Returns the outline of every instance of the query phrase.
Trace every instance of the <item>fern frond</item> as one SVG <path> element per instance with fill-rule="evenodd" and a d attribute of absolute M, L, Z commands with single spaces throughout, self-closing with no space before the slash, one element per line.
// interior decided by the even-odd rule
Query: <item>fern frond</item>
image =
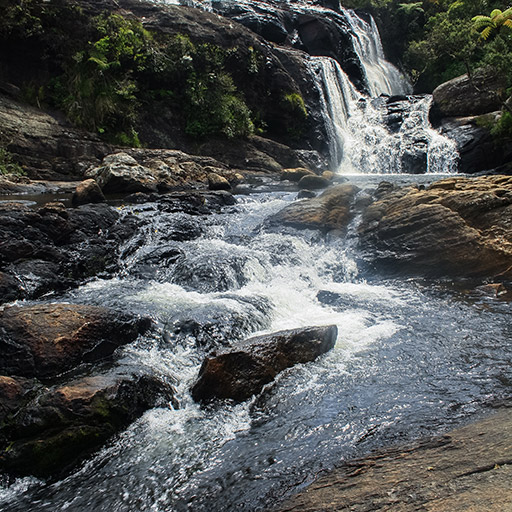
<path fill-rule="evenodd" d="M 502 15 L 502 11 L 499 9 L 495 9 L 491 12 L 490 16 L 493 21 L 496 17 L 497 18 Z"/>
<path fill-rule="evenodd" d="M 485 40 L 487 40 L 492 32 L 493 32 L 493 27 L 489 26 L 488 25 L 481 33 L 481 37 Z"/>

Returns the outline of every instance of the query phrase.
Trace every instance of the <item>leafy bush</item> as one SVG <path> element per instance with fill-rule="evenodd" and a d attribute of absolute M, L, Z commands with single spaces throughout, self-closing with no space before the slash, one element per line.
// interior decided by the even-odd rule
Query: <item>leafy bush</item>
<path fill-rule="evenodd" d="M 0 147 L 0 175 L 14 174 L 17 175 L 25 175 L 25 173 L 20 165 L 16 162 L 14 160 L 12 155 L 6 148 Z"/>

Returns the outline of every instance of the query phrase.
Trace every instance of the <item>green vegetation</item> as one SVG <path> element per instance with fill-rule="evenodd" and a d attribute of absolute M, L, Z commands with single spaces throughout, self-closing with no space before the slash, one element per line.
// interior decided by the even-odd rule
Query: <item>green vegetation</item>
<path fill-rule="evenodd" d="M 22 168 L 18 163 L 14 161 L 12 156 L 10 152 L 6 149 L 4 147 L 0 147 L 0 175 L 14 174 L 17 175 L 26 175 Z"/>
<path fill-rule="evenodd" d="M 226 70 L 226 61 L 236 55 L 237 49 L 224 49 L 211 44 L 195 44 L 185 35 L 153 34 L 144 29 L 139 21 L 116 14 L 105 14 L 93 18 L 85 16 L 77 6 L 64 0 L 45 2 L 26 0 L 16 3 L 0 0 L 3 16 L 0 20 L 0 43 L 8 56 L 5 67 L 17 71 L 11 80 L 21 86 L 25 100 L 40 107 L 44 106 L 61 110 L 74 125 L 96 132 L 107 141 L 123 145 L 140 146 L 138 126 L 142 112 L 155 103 L 165 111 L 172 111 L 186 134 L 195 139 L 215 134 L 231 138 L 248 136 L 254 131 L 251 113 L 231 74 Z M 248 74 L 258 74 L 262 58 L 257 51 L 250 47 L 244 68 Z M 28 62 L 26 75 L 17 68 L 17 59 L 27 61 L 27 55 L 34 56 L 34 63 Z"/>
<path fill-rule="evenodd" d="M 437 85 L 465 73 L 471 78 L 477 69 L 485 69 L 488 75 L 498 77 L 507 84 L 504 90 L 500 92 L 504 102 L 512 93 L 512 7 L 507 7 L 502 1 L 490 0 L 423 0 L 419 2 L 403 3 L 399 0 L 349 0 L 350 6 L 364 8 L 370 11 L 377 19 L 385 35 L 383 40 L 387 53 L 408 73 L 418 92 L 431 92 Z M 512 136 L 507 111 L 493 131 L 495 135 Z M 505 111 L 510 110 L 504 105 Z"/>

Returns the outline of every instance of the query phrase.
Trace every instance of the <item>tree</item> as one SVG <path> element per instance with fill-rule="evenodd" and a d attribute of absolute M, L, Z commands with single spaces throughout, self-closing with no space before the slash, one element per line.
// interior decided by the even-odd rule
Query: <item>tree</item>
<path fill-rule="evenodd" d="M 486 40 L 493 35 L 498 34 L 504 28 L 512 29 L 512 6 L 504 11 L 498 9 L 494 9 L 489 16 L 482 15 L 478 15 L 472 18 L 476 30 L 480 32 L 480 37 Z"/>

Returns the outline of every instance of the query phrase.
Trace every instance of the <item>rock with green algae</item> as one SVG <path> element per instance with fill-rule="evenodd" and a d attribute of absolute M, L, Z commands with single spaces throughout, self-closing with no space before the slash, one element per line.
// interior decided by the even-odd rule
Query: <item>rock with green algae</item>
<path fill-rule="evenodd" d="M 43 478 L 61 475 L 96 450 L 109 438 L 126 427 L 148 409 L 157 406 L 165 406 L 174 401 L 172 387 L 152 376 L 132 374 L 118 370 L 99 375 L 77 378 L 67 383 L 47 388 L 34 379 L 25 379 L 17 377 L 0 377 L 0 470 L 16 476 L 32 475 Z"/>

